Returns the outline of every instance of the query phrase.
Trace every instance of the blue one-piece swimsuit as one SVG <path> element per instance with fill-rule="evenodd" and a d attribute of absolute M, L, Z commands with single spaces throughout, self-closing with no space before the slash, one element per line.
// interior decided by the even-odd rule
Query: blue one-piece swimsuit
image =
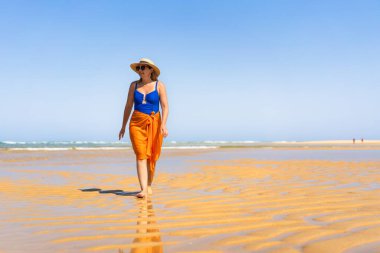
<path fill-rule="evenodd" d="M 152 114 L 152 111 L 155 115 L 159 110 L 159 100 L 160 102 L 159 95 L 157 89 L 158 80 L 155 85 L 155 90 L 145 95 L 143 94 L 137 90 L 137 81 L 135 85 L 134 98 L 134 110 L 150 115 Z M 145 100 L 144 101 L 144 96 L 145 96 Z"/>

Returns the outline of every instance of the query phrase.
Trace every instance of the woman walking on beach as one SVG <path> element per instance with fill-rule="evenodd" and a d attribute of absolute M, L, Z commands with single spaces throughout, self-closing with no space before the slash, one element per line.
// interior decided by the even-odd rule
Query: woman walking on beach
<path fill-rule="evenodd" d="M 134 104 L 134 109 L 129 126 L 129 134 L 136 157 L 137 170 L 141 191 L 135 197 L 143 198 L 148 194 L 152 194 L 152 189 L 151 187 L 155 171 L 155 165 L 160 155 L 163 137 L 168 136 L 168 131 L 166 127 L 166 123 L 168 115 L 168 104 L 165 86 L 158 78 L 160 71 L 158 67 L 149 59 L 142 57 L 138 63 L 133 63 L 129 66 L 140 76 L 140 79 L 131 83 L 124 112 L 122 127 L 119 134 L 119 140 L 124 137 L 125 129 L 127 123 Z M 158 104 L 161 104 L 162 114 L 162 122 Z"/>

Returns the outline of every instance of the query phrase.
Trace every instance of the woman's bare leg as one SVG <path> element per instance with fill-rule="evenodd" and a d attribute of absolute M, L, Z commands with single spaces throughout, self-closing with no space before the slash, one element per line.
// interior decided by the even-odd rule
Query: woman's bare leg
<path fill-rule="evenodd" d="M 151 163 L 147 162 L 148 179 L 148 186 L 147 190 L 148 194 L 152 194 L 152 187 L 153 175 L 151 175 L 150 168 L 150 164 Z"/>
<path fill-rule="evenodd" d="M 136 197 L 143 197 L 147 194 L 148 182 L 148 175 L 147 160 L 145 159 L 143 160 L 137 160 L 137 169 L 139 181 L 141 189 L 141 192 L 136 195 Z"/>

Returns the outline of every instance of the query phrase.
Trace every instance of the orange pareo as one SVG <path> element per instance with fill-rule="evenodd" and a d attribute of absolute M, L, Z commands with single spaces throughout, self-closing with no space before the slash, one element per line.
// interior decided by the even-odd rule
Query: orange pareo
<path fill-rule="evenodd" d="M 155 170 L 156 161 L 158 160 L 160 155 L 163 138 L 161 131 L 161 119 L 160 112 L 155 113 L 153 111 L 150 115 L 134 110 L 130 121 L 129 130 L 130 137 L 134 151 L 138 160 L 143 160 L 147 159 L 149 164 L 150 174 L 149 182 L 152 182 Z"/>

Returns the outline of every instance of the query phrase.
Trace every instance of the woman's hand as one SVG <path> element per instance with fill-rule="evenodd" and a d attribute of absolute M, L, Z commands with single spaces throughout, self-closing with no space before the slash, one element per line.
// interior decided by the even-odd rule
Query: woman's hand
<path fill-rule="evenodd" d="M 162 125 L 161 128 L 161 134 L 164 136 L 162 137 L 167 137 L 168 135 L 168 131 L 165 125 Z"/>
<path fill-rule="evenodd" d="M 122 128 L 119 133 L 119 140 L 121 140 L 124 136 L 125 132 L 125 128 Z"/>

